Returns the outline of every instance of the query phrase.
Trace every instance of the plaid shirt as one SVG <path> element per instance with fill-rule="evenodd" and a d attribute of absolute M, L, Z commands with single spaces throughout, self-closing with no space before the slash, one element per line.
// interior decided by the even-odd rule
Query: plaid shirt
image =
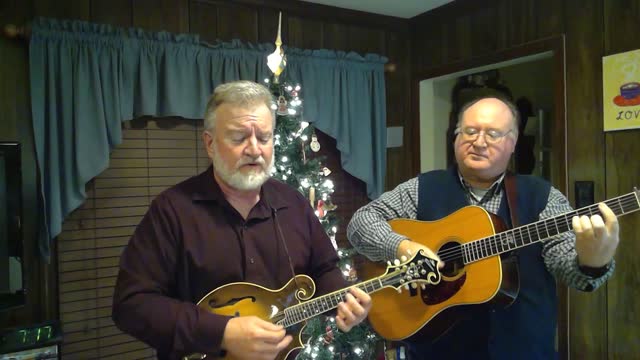
<path fill-rule="evenodd" d="M 358 251 L 374 261 L 378 261 L 394 259 L 400 242 L 408 238 L 404 236 L 393 232 L 386 221 L 396 218 L 416 219 L 418 204 L 418 178 L 413 178 L 399 185 L 394 189 L 385 193 L 379 198 L 364 206 L 356 212 L 348 226 L 347 233 L 350 242 Z M 571 287 L 584 291 L 593 291 L 603 284 L 613 273 L 615 266 L 614 260 L 610 265 L 607 272 L 596 279 L 581 272 L 578 266 L 577 255 L 575 248 L 575 233 L 569 231 L 543 241 L 542 257 L 547 269 L 557 279 Z M 480 200 L 460 175 L 460 180 L 465 190 L 469 204 L 481 206 L 489 212 L 497 214 L 501 204 L 504 174 L 489 189 Z M 546 208 L 539 215 L 540 220 L 554 217 L 573 210 L 565 196 L 558 190 L 551 186 Z"/>

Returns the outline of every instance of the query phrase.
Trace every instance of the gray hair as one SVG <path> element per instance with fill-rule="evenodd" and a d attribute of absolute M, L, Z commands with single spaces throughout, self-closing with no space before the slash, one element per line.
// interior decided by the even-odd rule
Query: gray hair
<path fill-rule="evenodd" d="M 504 103 L 508 108 L 512 116 L 512 121 L 513 127 L 512 132 L 516 138 L 518 137 L 520 120 L 519 112 L 517 108 L 513 102 L 504 97 L 493 94 L 478 97 L 468 102 L 463 105 L 458 113 L 458 117 L 456 127 L 456 129 L 460 129 L 460 126 L 462 122 L 464 113 L 472 106 L 478 102 L 485 99 L 494 98 Z"/>
<path fill-rule="evenodd" d="M 244 107 L 250 107 L 263 104 L 267 106 L 272 112 L 272 118 L 275 127 L 275 113 L 271 107 L 274 103 L 273 96 L 268 88 L 263 85 L 250 81 L 241 80 L 222 84 L 216 87 L 213 94 L 209 99 L 206 108 L 204 118 L 204 130 L 213 132 L 215 129 L 216 116 L 215 111 L 218 107 L 224 104 L 229 104 Z"/>

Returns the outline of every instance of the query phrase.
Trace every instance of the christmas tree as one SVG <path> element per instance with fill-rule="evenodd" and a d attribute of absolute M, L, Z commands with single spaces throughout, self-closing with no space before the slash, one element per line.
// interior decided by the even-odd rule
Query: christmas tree
<path fill-rule="evenodd" d="M 334 191 L 334 185 L 330 178 L 331 170 L 323 166 L 321 157 L 316 155 L 321 146 L 312 125 L 302 119 L 302 90 L 300 85 L 277 81 L 277 76 L 274 80 L 264 79 L 275 98 L 276 125 L 274 137 L 274 177 L 297 189 L 307 198 L 336 249 L 340 259 L 338 265 L 348 282 L 354 283 L 358 281 L 357 275 L 352 265 L 351 257 L 356 253 L 351 249 L 338 248 L 336 238 L 338 220 L 333 211 L 337 207 L 331 200 L 331 195 Z M 376 343 L 380 338 L 365 324 L 360 324 L 346 333 L 339 330 L 333 317 L 319 316 L 308 321 L 303 333 L 304 347 L 297 356 L 297 360 L 370 359 L 374 356 Z"/>

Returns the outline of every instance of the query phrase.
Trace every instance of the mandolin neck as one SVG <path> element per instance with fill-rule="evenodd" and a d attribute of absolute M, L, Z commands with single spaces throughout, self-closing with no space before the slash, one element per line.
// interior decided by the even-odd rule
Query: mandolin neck
<path fill-rule="evenodd" d="M 336 308 L 340 302 L 344 301 L 346 295 L 351 287 L 356 287 L 368 294 L 371 294 L 386 287 L 392 287 L 398 289 L 403 286 L 414 285 L 415 282 L 432 283 L 439 282 L 440 275 L 437 269 L 437 261 L 426 257 L 422 252 L 418 252 L 412 259 L 404 263 L 397 262 L 395 265 L 389 264 L 385 273 L 382 275 L 347 288 L 342 289 L 299 304 L 294 305 L 289 307 L 284 310 L 284 317 L 277 323 L 287 327 L 300 323 L 325 312 Z"/>
<path fill-rule="evenodd" d="M 349 291 L 349 288 L 344 288 L 337 291 L 321 296 L 309 301 L 291 306 L 284 310 L 285 318 L 278 323 L 288 328 L 289 327 L 307 320 L 330 310 L 337 308 L 338 304 L 344 301 L 346 295 Z M 358 288 L 368 294 L 376 292 L 384 287 L 383 279 L 387 274 L 352 286 Z"/>

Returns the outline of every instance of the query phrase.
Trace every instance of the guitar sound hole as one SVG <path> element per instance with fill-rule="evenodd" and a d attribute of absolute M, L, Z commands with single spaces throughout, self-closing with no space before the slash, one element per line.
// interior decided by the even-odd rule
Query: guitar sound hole
<path fill-rule="evenodd" d="M 462 257 L 458 254 L 461 254 L 461 245 L 456 242 L 448 242 L 438 250 L 438 255 L 444 262 L 445 260 L 445 265 L 443 269 L 441 269 L 441 275 L 448 277 L 454 277 L 461 273 L 464 269 L 464 265 Z"/>
<path fill-rule="evenodd" d="M 437 285 L 427 285 L 425 289 L 420 292 L 422 300 L 426 305 L 433 305 L 441 303 L 453 297 L 463 285 L 466 279 L 466 275 L 464 272 L 464 265 L 460 253 L 460 244 L 455 242 L 448 242 L 438 250 L 438 255 L 445 263 L 445 267 L 441 269 L 442 279 Z"/>

